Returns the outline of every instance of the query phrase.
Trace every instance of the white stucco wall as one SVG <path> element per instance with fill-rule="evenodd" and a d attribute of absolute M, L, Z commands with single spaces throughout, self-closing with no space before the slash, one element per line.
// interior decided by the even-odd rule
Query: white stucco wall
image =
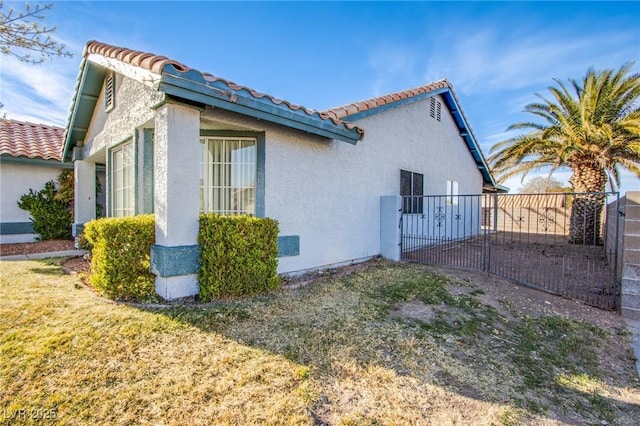
<path fill-rule="evenodd" d="M 160 92 L 153 90 L 145 85 L 116 73 L 116 86 L 115 107 L 109 112 L 105 112 L 104 97 L 104 90 L 101 90 L 84 143 L 83 155 L 85 159 L 95 157 L 104 162 L 105 149 L 113 146 L 133 137 L 135 129 L 148 122 L 152 123 L 155 113 L 151 107 L 156 105 L 162 100 L 164 95 Z"/>
<path fill-rule="evenodd" d="M 300 235 L 300 255 L 279 258 L 279 272 L 286 273 L 367 258 L 380 254 L 380 196 L 400 194 L 400 169 L 425 174 L 425 194 L 442 194 L 446 192 L 446 181 L 452 179 L 459 182 L 459 194 L 480 194 L 482 189 L 482 177 L 448 112 L 444 110 L 442 121 L 438 122 L 428 116 L 428 101 L 421 101 L 367 117 L 355 123 L 366 129 L 366 138 L 355 146 L 342 142 L 323 139 L 263 123 L 261 130 L 266 130 L 266 170 L 265 199 L 266 215 L 279 220 L 281 235 Z"/>
<path fill-rule="evenodd" d="M 202 123 L 201 127 L 265 131 L 266 138 L 265 215 L 278 220 L 281 235 L 298 235 L 300 239 L 300 255 L 279 258 L 278 273 L 288 273 L 364 259 L 380 254 L 380 197 L 384 195 L 400 195 L 400 169 L 424 174 L 425 195 L 441 195 L 446 193 L 447 180 L 459 181 L 459 194 L 480 194 L 482 190 L 482 177 L 448 111 L 444 109 L 441 123 L 429 117 L 428 99 L 389 110 L 353 122 L 366 130 L 365 139 L 354 146 L 340 141 L 331 141 L 278 126 L 209 109 L 203 112 L 203 118 L 215 120 L 218 124 Z"/>
<path fill-rule="evenodd" d="M 61 167 L 3 163 L 0 166 L 0 222 L 5 223 L 26 222 L 30 222 L 30 216 L 28 212 L 19 208 L 17 203 L 22 195 L 28 193 L 30 188 L 36 191 L 41 190 L 48 181 L 52 180 L 56 182 L 59 175 L 63 168 Z M 0 242 L 4 243 L 23 242 L 29 242 L 34 241 L 35 234 L 12 234 L 8 235 L 0 235 Z"/>
<path fill-rule="evenodd" d="M 288 273 L 364 259 L 380 254 L 380 196 L 400 194 L 400 169 L 424 174 L 425 194 L 445 194 L 447 180 L 459 181 L 459 194 L 479 194 L 482 190 L 482 177 L 448 111 L 444 107 L 440 123 L 429 116 L 429 99 L 375 114 L 353 123 L 365 129 L 366 137 L 355 146 L 341 141 L 334 141 L 209 107 L 201 112 L 200 128 L 265 132 L 266 142 L 265 169 L 265 214 L 279 221 L 281 236 L 296 235 L 300 237 L 300 255 L 279 258 L 279 273 Z M 117 81 L 116 108 L 105 114 L 102 98 L 98 103 L 85 143 L 84 157 L 104 158 L 105 149 L 133 136 L 134 129 L 153 126 L 154 107 L 163 96 L 142 84 L 120 76 Z"/>

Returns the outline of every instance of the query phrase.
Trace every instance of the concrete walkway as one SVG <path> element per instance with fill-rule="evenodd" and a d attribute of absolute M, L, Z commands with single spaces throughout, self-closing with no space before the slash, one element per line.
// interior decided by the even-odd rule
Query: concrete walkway
<path fill-rule="evenodd" d="M 634 354 L 636 361 L 636 368 L 640 377 L 640 320 L 636 320 L 625 318 L 625 321 L 629 330 L 632 334 L 631 338 L 632 342 L 632 346 Z"/>
<path fill-rule="evenodd" d="M 7 261 L 30 260 L 59 257 L 66 257 L 81 256 L 88 252 L 84 250 L 65 250 L 67 251 L 62 251 L 39 253 L 35 253 L 18 255 L 0 256 L 0 261 Z"/>

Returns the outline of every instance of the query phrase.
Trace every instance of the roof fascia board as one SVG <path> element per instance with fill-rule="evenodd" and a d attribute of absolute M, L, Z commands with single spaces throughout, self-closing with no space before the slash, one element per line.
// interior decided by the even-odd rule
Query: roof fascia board
<path fill-rule="evenodd" d="M 360 112 L 345 116 L 343 119 L 348 119 L 350 122 L 355 121 L 389 110 L 393 109 L 416 102 L 441 94 L 449 90 L 449 88 L 438 88 L 440 89 L 435 89 L 429 92 L 391 102 Z"/>
<path fill-rule="evenodd" d="M 161 76 L 149 70 L 98 54 L 92 53 L 87 57 L 87 61 L 140 82 L 151 88 L 156 88 L 161 78 Z"/>
<path fill-rule="evenodd" d="M 197 71 L 190 71 L 186 73 L 174 72 L 172 67 L 165 67 L 159 87 L 160 90 L 170 95 L 183 98 L 246 115 L 317 135 L 346 142 L 354 145 L 360 140 L 360 133 L 355 129 L 342 129 L 321 119 L 315 119 L 309 116 L 303 111 L 297 113 L 272 105 L 270 101 L 262 101 L 239 95 L 231 89 L 225 90 L 207 83 Z"/>
<path fill-rule="evenodd" d="M 22 156 L 16 157 L 6 154 L 2 154 L 0 157 L 0 163 L 9 164 L 13 164 L 28 165 L 49 167 L 62 168 L 73 168 L 73 162 L 62 162 L 56 159 L 51 159 L 35 158 Z"/>
<path fill-rule="evenodd" d="M 449 110 L 460 131 L 460 135 L 465 142 L 469 150 L 477 164 L 479 169 L 483 176 L 484 182 L 495 187 L 497 185 L 492 175 L 476 139 L 461 110 L 451 89 L 447 88 L 442 94 L 445 100 Z"/>
<path fill-rule="evenodd" d="M 63 149 L 61 155 L 61 161 L 64 161 L 67 153 L 72 145 L 72 140 L 76 134 L 76 130 L 77 126 L 74 126 L 79 107 L 79 105 L 85 83 L 87 79 L 87 62 L 84 58 L 80 66 L 81 74 L 79 84 L 77 85 L 76 92 L 72 101 L 72 111 L 67 125 L 68 129 L 66 139 L 63 143 Z"/>

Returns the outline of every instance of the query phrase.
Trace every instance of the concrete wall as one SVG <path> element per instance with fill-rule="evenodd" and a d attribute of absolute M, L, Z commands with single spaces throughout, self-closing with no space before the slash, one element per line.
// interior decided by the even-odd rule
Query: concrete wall
<path fill-rule="evenodd" d="M 620 206 L 619 210 L 623 215 L 620 224 L 620 238 L 618 244 L 618 256 L 621 266 L 621 312 L 623 316 L 637 320 L 640 320 L 640 192 L 629 192 L 620 201 Z M 607 224 L 613 228 L 615 221 L 611 221 Z M 608 240 L 608 244 L 615 244 L 614 239 Z M 613 209 L 610 203 L 608 208 Z"/>
<path fill-rule="evenodd" d="M 31 224 L 29 212 L 19 208 L 17 203 L 22 195 L 28 193 L 30 188 L 36 191 L 42 190 L 46 182 L 53 180 L 55 183 L 63 168 L 61 164 L 57 164 L 50 166 L 19 164 L 8 163 L 3 161 L 0 170 L 0 222 L 2 227 L 1 243 L 31 242 L 35 240 L 36 235 L 32 233 L 7 233 Z M 11 224 L 22 224 L 20 225 L 9 225 Z"/>

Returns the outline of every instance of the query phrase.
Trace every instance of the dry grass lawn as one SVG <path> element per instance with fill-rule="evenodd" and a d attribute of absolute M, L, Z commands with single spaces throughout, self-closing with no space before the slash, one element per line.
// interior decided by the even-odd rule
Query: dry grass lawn
<path fill-rule="evenodd" d="M 216 304 L 160 308 L 119 304 L 102 299 L 85 287 L 77 276 L 65 275 L 54 261 L 0 262 L 0 421 L 4 424 L 167 424 L 172 425 L 243 424 L 416 424 L 507 424 L 640 424 L 640 389 L 629 344 L 629 336 L 616 314 L 580 306 L 580 315 L 570 313 L 570 301 L 527 293 L 521 302 L 500 298 L 504 290 L 457 277 L 441 275 L 424 266 L 374 262 L 339 276 L 322 279 L 304 288 Z"/>

